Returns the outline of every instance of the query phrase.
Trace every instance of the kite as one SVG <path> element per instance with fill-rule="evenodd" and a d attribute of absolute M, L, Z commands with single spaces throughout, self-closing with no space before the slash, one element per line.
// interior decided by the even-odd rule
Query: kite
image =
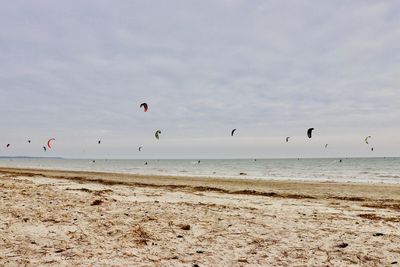
<path fill-rule="evenodd" d="M 312 132 L 314 129 L 315 128 L 310 128 L 307 130 L 307 134 L 308 138 L 311 138 L 312 136 Z"/>
<path fill-rule="evenodd" d="M 144 112 L 147 112 L 148 111 L 148 107 L 147 103 L 142 103 L 140 106 L 141 109 L 143 107 L 144 108 Z"/>
<path fill-rule="evenodd" d="M 155 132 L 155 135 L 156 139 L 159 139 L 159 134 L 160 136 L 161 132 L 162 131 L 158 130 Z"/>
<path fill-rule="evenodd" d="M 51 144 L 53 140 L 54 142 L 55 138 L 52 138 L 48 140 L 47 144 L 48 148 L 52 149 L 51 148 Z"/>
<path fill-rule="evenodd" d="M 368 141 L 369 138 L 371 138 L 371 136 L 367 136 L 365 139 L 365 143 L 368 144 L 369 144 Z"/>

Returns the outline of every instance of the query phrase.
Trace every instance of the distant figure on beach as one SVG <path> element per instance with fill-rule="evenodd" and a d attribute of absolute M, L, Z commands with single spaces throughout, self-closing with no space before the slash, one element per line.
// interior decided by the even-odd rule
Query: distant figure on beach
<path fill-rule="evenodd" d="M 146 161 L 144 165 L 148 165 L 148 163 Z"/>
<path fill-rule="evenodd" d="M 91 161 L 94 163 L 95 163 L 95 160 Z"/>
<path fill-rule="evenodd" d="M 98 144 L 101 144 L 101 140 L 98 140 Z"/>
<path fill-rule="evenodd" d="M 286 137 L 286 142 L 288 142 L 290 137 Z"/>
<path fill-rule="evenodd" d="M 31 143 L 31 140 L 28 140 L 28 143 Z"/>
<path fill-rule="evenodd" d="M 202 161 L 198 160 L 198 164 L 200 164 L 200 162 Z"/>
<path fill-rule="evenodd" d="M 7 148 L 10 147 L 10 144 L 7 144 L 6 146 Z"/>
<path fill-rule="evenodd" d="M 371 147 L 371 151 L 374 151 L 374 149 L 375 148 Z"/>
<path fill-rule="evenodd" d="M 48 151 L 47 150 L 47 149 L 44 145 L 43 148 L 44 152 Z"/>
<path fill-rule="evenodd" d="M 339 162 L 342 163 L 342 159 L 340 159 Z"/>

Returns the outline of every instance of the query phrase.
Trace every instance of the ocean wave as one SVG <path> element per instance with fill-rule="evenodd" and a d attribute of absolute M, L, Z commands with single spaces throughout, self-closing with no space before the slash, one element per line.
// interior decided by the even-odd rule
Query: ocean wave
<path fill-rule="evenodd" d="M 379 175 L 376 177 L 385 178 L 391 178 L 396 179 L 400 178 L 400 176 L 398 175 Z"/>

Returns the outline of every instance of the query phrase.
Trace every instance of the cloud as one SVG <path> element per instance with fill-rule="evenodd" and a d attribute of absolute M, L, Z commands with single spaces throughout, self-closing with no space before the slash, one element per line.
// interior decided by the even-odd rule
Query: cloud
<path fill-rule="evenodd" d="M 333 134 L 336 142 L 347 142 L 349 135 L 375 134 L 385 136 L 400 134 L 399 54 L 395 52 L 400 44 L 400 22 L 395 15 L 400 6 L 396 1 L 377 2 L 373 1 L 331 2 L 310 1 L 306 2 L 274 1 L 148 1 L 144 2 L 134 1 L 43 1 L 32 3 L 21 1 L 3 3 L 0 13 L 0 23 L 8 27 L 0 27 L 0 111 L 3 115 L 0 123 L 1 139 L 17 142 L 29 134 L 41 140 L 51 135 L 64 136 L 66 146 L 59 152 L 64 156 L 79 156 L 78 149 L 91 139 L 104 138 L 109 140 L 111 155 L 133 157 L 128 151 L 142 143 L 154 144 L 154 157 L 197 157 L 200 153 L 189 149 L 199 137 L 203 139 L 202 147 L 208 156 L 238 157 L 252 155 L 240 152 L 250 147 L 256 149 L 260 143 L 271 148 L 256 153 L 260 156 L 272 157 L 282 152 L 274 137 L 296 135 L 301 139 L 306 128 L 313 126 L 325 135 Z M 176 138 L 182 141 L 174 143 L 174 149 L 151 143 L 155 129 L 165 130 L 164 141 Z M 215 142 L 228 135 L 232 128 L 240 128 L 239 144 Z M 144 101 L 150 104 L 150 113 L 143 114 L 138 105 Z M 298 146 L 296 152 L 284 152 L 285 156 L 308 152 L 307 147 Z M 397 155 L 396 149 L 387 145 L 383 153 Z M 345 150 L 350 154 L 357 154 L 357 149 Z M 325 155 L 315 149 L 313 156 Z M 92 150 L 92 155 L 100 155 L 98 151 Z"/>

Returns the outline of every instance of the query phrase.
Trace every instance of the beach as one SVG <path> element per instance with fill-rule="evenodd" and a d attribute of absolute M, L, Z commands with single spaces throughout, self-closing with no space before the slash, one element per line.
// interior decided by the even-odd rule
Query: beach
<path fill-rule="evenodd" d="M 198 177 L 152 176 L 110 173 L 33 169 L 0 168 L 0 266 L 400 266 L 400 184 L 378 184 L 230 179 Z"/>

